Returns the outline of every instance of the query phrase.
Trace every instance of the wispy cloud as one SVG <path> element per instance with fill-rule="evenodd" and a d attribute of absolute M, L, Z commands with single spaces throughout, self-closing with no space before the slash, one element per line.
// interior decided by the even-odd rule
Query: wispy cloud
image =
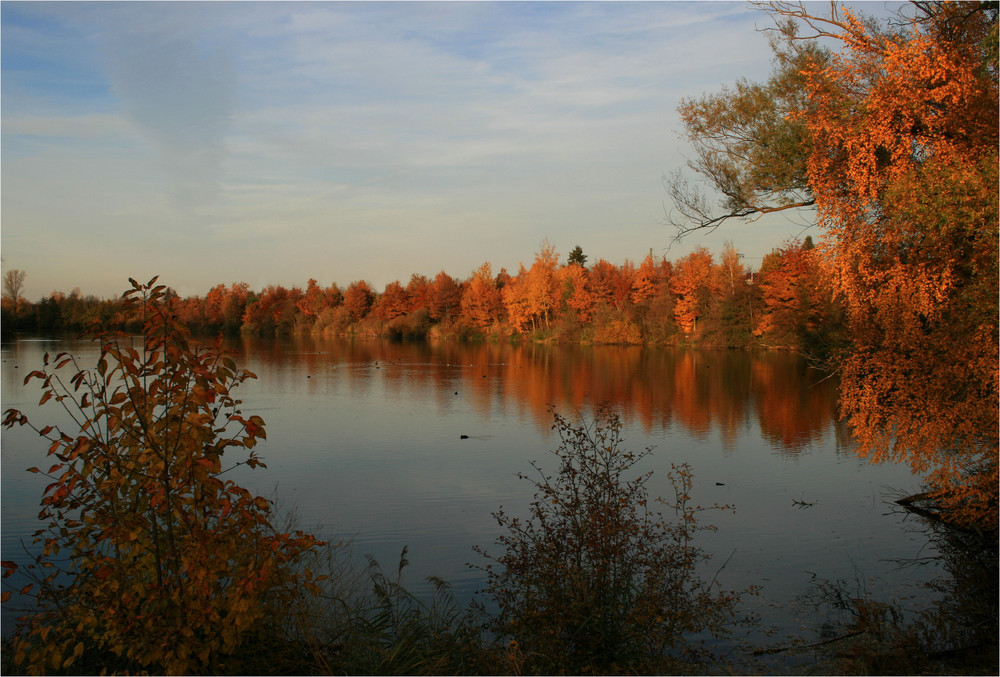
<path fill-rule="evenodd" d="M 108 42 L 108 74 L 113 92 L 121 103 L 123 113 L 156 147 L 170 181 L 170 191 L 176 205 L 185 208 L 206 204 L 217 194 L 222 178 L 222 164 L 225 154 L 225 137 L 235 109 L 236 73 L 227 54 L 219 50 L 200 47 L 193 38 L 155 28 L 115 35 Z"/>
<path fill-rule="evenodd" d="M 465 274 L 487 259 L 499 270 L 530 258 L 545 235 L 565 251 L 579 243 L 590 255 L 618 261 L 665 248 L 671 234 L 661 224 L 664 196 L 660 176 L 682 162 L 675 110 L 681 96 L 695 96 L 740 76 L 763 77 L 769 69 L 767 42 L 753 30 L 756 16 L 741 3 L 27 3 L 3 6 L 3 235 L 6 265 L 29 270 L 29 294 L 87 283 L 87 270 L 60 265 L 28 247 L 28 231 L 48 240 L 81 237 L 81 223 L 96 237 L 118 237 L 146 257 L 102 267 L 123 279 L 155 270 L 171 283 L 199 294 L 221 279 L 301 285 L 309 277 L 344 283 L 365 276 L 377 286 L 415 272 Z M 735 233 L 737 247 L 771 247 L 784 235 L 760 235 L 767 245 Z"/>

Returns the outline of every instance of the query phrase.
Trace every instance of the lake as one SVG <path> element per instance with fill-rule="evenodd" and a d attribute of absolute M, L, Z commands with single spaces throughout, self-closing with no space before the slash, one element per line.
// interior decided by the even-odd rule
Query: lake
<path fill-rule="evenodd" d="M 237 481 L 295 511 L 300 526 L 330 539 L 353 538 L 358 558 L 369 553 L 393 572 L 402 547 L 409 546 L 405 583 L 420 594 L 430 589 L 424 578 L 433 574 L 451 582 L 458 601 L 467 602 L 484 579 L 466 563 L 478 560 L 473 545 L 491 546 L 499 531 L 491 511 L 526 512 L 534 487 L 516 477 L 535 460 L 550 470 L 558 437 L 552 429 L 552 410 L 590 420 L 596 408 L 605 402 L 622 416 L 627 447 L 653 450 L 636 471 L 653 470 L 650 493 L 667 495 L 670 463 L 689 463 L 695 472 L 694 502 L 731 504 L 736 511 L 705 514 L 719 531 L 701 535 L 699 543 L 713 555 L 712 571 L 727 562 L 718 579 L 728 588 L 762 585 L 760 596 L 747 601 L 746 610 L 760 614 L 761 624 L 748 638 L 755 642 L 783 644 L 794 638 L 815 638 L 829 632 L 834 610 L 818 610 L 809 602 L 817 582 L 843 580 L 849 593 L 866 593 L 881 601 L 930 599 L 923 584 L 939 573 L 934 566 L 904 567 L 899 563 L 934 554 L 919 520 L 893 507 L 892 499 L 918 491 L 921 485 L 905 466 L 870 464 L 854 455 L 849 435 L 836 419 L 836 381 L 790 353 L 511 344 L 417 343 L 299 337 L 285 340 L 236 339 L 238 361 L 259 376 L 237 390 L 245 414 L 260 414 L 267 423 L 267 439 L 258 450 L 268 469 L 240 470 Z M 27 428 L 2 433 L 2 558 L 21 558 L 20 541 L 29 539 L 46 479 L 23 471 L 43 461 L 46 445 Z M 20 408 L 38 425 L 62 420 L 52 403 L 38 411 L 38 382 L 21 387 L 27 373 L 41 366 L 43 353 L 72 350 L 90 367 L 98 354 L 90 342 L 19 339 L 2 345 L 2 406 Z M 4 611 L 3 632 L 12 628 L 12 614 Z"/>

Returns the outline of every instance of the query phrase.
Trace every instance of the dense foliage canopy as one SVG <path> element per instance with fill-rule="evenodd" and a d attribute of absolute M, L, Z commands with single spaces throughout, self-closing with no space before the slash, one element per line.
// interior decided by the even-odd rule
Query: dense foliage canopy
<path fill-rule="evenodd" d="M 842 375 L 841 406 L 863 453 L 876 461 L 903 460 L 927 476 L 930 493 L 952 522 L 974 530 L 997 530 L 998 385 L 998 166 L 997 5 L 986 2 L 915 3 L 913 15 L 882 23 L 833 6 L 828 14 L 814 14 L 803 5 L 775 2 L 764 7 L 775 20 L 776 73 L 765 86 L 742 84 L 680 108 L 699 160 L 689 166 L 722 196 L 716 210 L 684 193 L 683 177 L 672 185 L 687 230 L 716 225 L 729 218 L 756 215 L 778 206 L 813 206 L 822 235 L 820 249 L 824 281 L 843 310 L 850 341 L 837 356 Z M 825 313 L 825 299 L 811 296 L 816 284 L 787 288 L 778 280 L 761 286 L 775 311 L 757 327 L 764 333 L 787 327 L 782 311 L 796 307 L 807 328 Z M 761 270 L 794 270 L 806 255 L 787 249 L 783 261 L 765 262 Z"/>

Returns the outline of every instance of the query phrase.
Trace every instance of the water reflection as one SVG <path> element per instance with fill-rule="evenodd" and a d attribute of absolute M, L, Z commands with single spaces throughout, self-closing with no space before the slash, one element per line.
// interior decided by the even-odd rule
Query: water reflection
<path fill-rule="evenodd" d="M 736 511 L 711 516 L 719 531 L 699 537 L 716 565 L 731 558 L 719 581 L 730 589 L 763 584 L 765 592 L 752 602 L 770 627 L 789 629 L 801 624 L 795 602 L 814 575 L 834 581 L 859 567 L 880 578 L 879 594 L 890 600 L 912 593 L 914 575 L 899 578 L 884 561 L 927 552 L 925 540 L 899 530 L 899 516 L 887 516 L 881 503 L 884 486 L 915 494 L 919 487 L 907 467 L 870 466 L 852 455 L 842 427 L 835 424 L 836 383 L 789 354 L 574 346 L 385 342 L 297 338 L 277 342 L 243 338 L 233 341 L 241 362 L 260 376 L 236 391 L 248 411 L 266 419 L 268 438 L 259 450 L 268 470 L 235 469 L 230 478 L 298 513 L 301 526 L 332 540 L 353 537 L 359 554 L 371 554 L 390 567 L 405 544 L 410 550 L 409 582 L 417 591 L 427 575 L 448 579 L 464 603 L 484 581 L 468 567 L 474 545 L 491 545 L 498 529 L 490 513 L 502 505 L 509 511 L 524 510 L 532 498 L 531 486 L 516 477 L 534 462 L 550 463 L 546 450 L 553 448 L 551 406 L 570 417 L 575 411 L 590 417 L 597 406 L 607 402 L 623 417 L 628 448 L 654 447 L 641 469 L 655 472 L 650 491 L 662 492 L 671 463 L 691 462 L 696 474 L 695 502 L 734 504 Z M 38 465 L 47 448 L 27 429 L 3 431 L 1 548 L 13 557 L 36 526 L 38 501 L 47 479 L 23 470 Z M 25 373 L 40 366 L 44 351 L 73 350 L 87 366 L 96 362 L 96 347 L 88 343 L 39 343 L 20 340 L 3 346 L 3 406 L 23 409 L 34 421 L 59 422 L 58 407 L 38 411 L 38 387 L 21 388 Z M 794 506 L 795 499 L 813 504 L 807 511 Z"/>
<path fill-rule="evenodd" d="M 281 343 L 243 337 L 237 346 L 245 354 L 254 356 L 271 379 L 294 378 L 300 373 L 282 368 L 294 362 L 309 373 L 309 383 L 299 385 L 309 393 L 321 394 L 330 381 L 310 378 L 336 369 L 356 397 L 364 397 L 373 388 L 381 388 L 389 398 L 432 400 L 442 412 L 454 406 L 456 397 L 471 404 L 480 415 L 515 411 L 528 415 L 540 431 L 551 427 L 550 407 L 590 414 L 600 404 L 609 402 L 628 424 L 638 423 L 647 434 L 677 426 L 699 440 L 716 433 L 728 448 L 753 421 L 776 452 L 793 454 L 829 435 L 836 419 L 836 381 L 789 353 L 749 353 L 741 351 L 705 351 L 499 343 L 414 343 L 301 337 Z"/>

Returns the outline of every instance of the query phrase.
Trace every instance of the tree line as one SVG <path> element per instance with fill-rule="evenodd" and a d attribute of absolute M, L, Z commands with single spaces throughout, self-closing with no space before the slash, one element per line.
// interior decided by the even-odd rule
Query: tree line
<path fill-rule="evenodd" d="M 265 337 L 305 333 L 317 335 L 357 335 L 402 338 L 453 337 L 512 337 L 605 344 L 698 345 L 745 347 L 759 345 L 812 349 L 826 345 L 836 336 L 842 314 L 811 238 L 790 241 L 765 256 L 758 271 L 752 271 L 729 242 L 717 259 L 703 246 L 674 262 L 648 254 L 638 265 L 629 260 L 617 266 L 602 258 L 589 267 L 580 246 L 574 248 L 563 263 L 554 247 L 545 242 L 529 267 L 522 265 L 514 276 L 502 268 L 496 275 L 487 261 L 464 280 L 440 271 L 433 279 L 414 273 L 405 285 L 397 279 L 378 291 L 361 279 L 342 289 L 336 282 L 324 287 L 311 278 L 305 288 L 272 285 L 255 292 L 244 282 L 216 285 L 203 296 L 171 297 L 180 319 L 196 332 L 206 334 L 245 332 Z M 23 300 L 14 286 L 6 283 L 3 304 L 5 331 L 48 333 L 78 331 L 96 321 L 111 324 L 122 321 L 116 302 L 79 294 L 55 292 L 34 303 Z"/>

